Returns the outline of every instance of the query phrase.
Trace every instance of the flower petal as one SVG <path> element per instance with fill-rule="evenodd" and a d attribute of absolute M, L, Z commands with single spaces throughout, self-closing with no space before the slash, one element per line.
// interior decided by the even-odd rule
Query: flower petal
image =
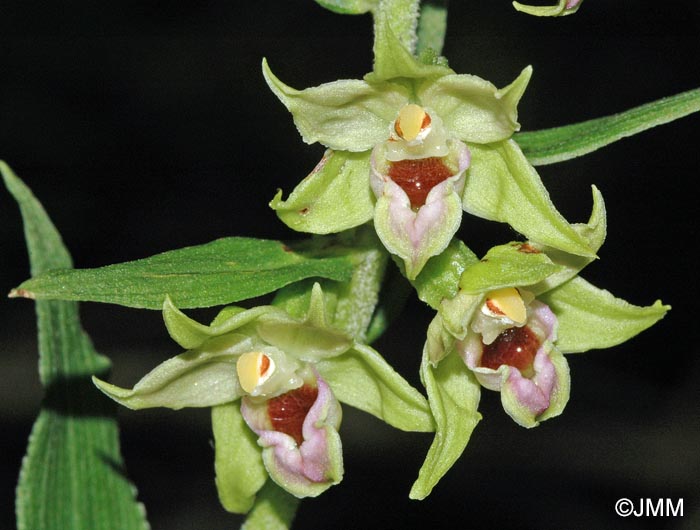
<path fill-rule="evenodd" d="M 329 387 L 320 377 L 307 374 L 307 385 L 314 385 L 318 392 L 315 400 L 303 421 L 302 431 L 303 441 L 299 445 L 290 434 L 274 430 L 268 409 L 271 401 L 257 402 L 247 397 L 242 400 L 241 411 L 246 422 L 259 437 L 258 444 L 263 447 L 263 461 L 272 479 L 279 485 L 290 493 L 298 497 L 315 497 L 342 479 L 343 467 L 341 444 L 337 430 L 341 420 L 341 409 Z"/>
<path fill-rule="evenodd" d="M 371 219 L 374 211 L 374 199 L 369 184 L 370 166 L 369 162 L 370 152 L 356 153 L 328 150 L 316 167 L 305 179 L 300 182 L 284 202 L 280 189 L 269 205 L 287 226 L 297 231 L 319 234 L 324 234 L 340 232 L 363 224 Z"/>
<path fill-rule="evenodd" d="M 318 142 L 332 149 L 357 152 L 366 151 L 388 137 L 390 123 L 394 120 L 397 110 L 408 102 L 408 91 L 399 85 L 390 83 L 371 85 L 361 80 L 340 80 L 300 91 L 287 86 L 273 75 L 264 59 L 263 64 L 263 73 L 269 87 L 292 114 L 296 125 L 305 142 L 310 144 Z"/>
<path fill-rule="evenodd" d="M 461 140 L 470 143 L 489 143 L 506 139 L 520 128 L 517 119 L 517 105 L 528 83 L 532 70 L 528 66 L 511 85 L 500 90 L 491 83 L 476 76 L 464 74 L 446 75 L 435 80 L 425 81 L 418 91 L 418 97 L 422 104 L 435 110 L 451 133 Z"/>

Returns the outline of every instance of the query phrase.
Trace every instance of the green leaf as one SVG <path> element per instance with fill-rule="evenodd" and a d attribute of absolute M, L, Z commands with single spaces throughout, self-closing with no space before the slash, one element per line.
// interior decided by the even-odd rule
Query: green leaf
<path fill-rule="evenodd" d="M 532 71 L 532 67 L 527 67 L 521 73 L 509 86 L 499 89 L 488 81 L 474 75 L 462 74 L 445 75 L 437 79 L 425 83 L 418 91 L 418 97 L 421 103 L 433 110 L 442 118 L 447 129 L 458 138 L 468 143 L 488 143 L 500 141 L 508 138 L 520 128 L 517 118 L 517 106 L 528 84 Z"/>
<path fill-rule="evenodd" d="M 431 410 L 435 421 L 435 437 L 409 495 L 411 499 L 423 499 L 429 495 L 434 487 L 462 454 L 481 416 L 477 410 L 480 397 L 480 385 L 457 354 L 448 355 L 435 368 L 431 365 L 426 351 L 424 351 L 421 367 L 421 376 L 427 391 Z"/>
<path fill-rule="evenodd" d="M 338 400 L 375 416 L 396 428 L 406 431 L 431 432 L 434 428 L 428 404 L 422 394 L 415 389 L 386 362 L 383 357 L 369 346 L 356 344 L 352 349 L 337 357 L 321 361 L 315 366 L 323 378 L 329 384 Z"/>
<path fill-rule="evenodd" d="M 299 183 L 286 200 L 282 200 L 282 193 L 280 189 L 270 203 L 270 206 L 287 226 L 297 231 L 318 234 L 326 234 L 340 232 L 360 225 L 372 219 L 374 212 L 374 199 L 369 182 L 370 172 L 370 152 L 356 153 L 327 150 L 322 159 L 311 173 Z"/>
<path fill-rule="evenodd" d="M 657 300 L 653 305 L 645 307 L 636 306 L 613 296 L 610 292 L 595 287 L 578 276 L 562 285 L 540 296 L 540 300 L 549 306 L 558 318 L 558 339 L 556 343 L 557 348 L 564 353 L 575 353 L 595 349 L 608 348 L 619 344 L 631 338 L 663 318 L 670 307 Z"/>
<path fill-rule="evenodd" d="M 538 174 L 523 155 L 515 142 L 509 140 L 488 145 L 469 145 L 472 155 L 471 167 L 467 171 L 467 177 L 463 200 L 464 209 L 470 213 L 486 219 L 508 223 L 512 227 L 532 241 L 559 249 L 572 254 L 589 257 L 595 257 L 595 253 L 588 244 L 555 208 Z"/>
<path fill-rule="evenodd" d="M 352 274 L 352 264 L 346 257 L 310 258 L 304 257 L 277 241 L 232 237 L 216 240 L 210 243 L 166 252 L 144 259 L 92 269 L 79 269 L 51 270 L 24 282 L 9 295 L 36 299 L 54 299 L 105 302 L 140 308 L 161 309 L 167 294 L 179 308 L 207 307 L 226 304 L 266 294 L 290 283 L 310 277 L 323 277 L 345 282 Z"/>
<path fill-rule="evenodd" d="M 16 513 L 18 530 L 144 530 L 148 528 L 143 506 L 135 500 L 135 489 L 125 476 L 119 445 L 118 430 L 113 403 L 100 397 L 88 379 L 92 373 L 105 374 L 109 369 L 109 360 L 95 352 L 88 337 L 80 327 L 77 304 L 68 302 L 36 302 L 39 339 L 39 364 L 40 378 L 46 391 L 41 410 L 31 432 L 26 456 L 23 461 L 17 488 Z M 41 205 L 26 186 L 4 162 L 0 161 L 0 170 L 7 188 L 17 201 L 22 214 L 32 273 L 37 274 L 54 267 L 72 267 L 71 258 L 58 233 Z"/>
<path fill-rule="evenodd" d="M 360 152 L 369 150 L 388 137 L 390 124 L 395 118 L 399 110 L 408 100 L 407 90 L 399 85 L 389 83 L 373 86 L 362 80 L 340 80 L 299 91 L 287 86 L 272 73 L 266 61 L 263 59 L 263 74 L 268 85 L 273 92 L 293 115 L 294 121 L 304 141 L 309 144 L 318 142 L 334 150 Z"/>
<path fill-rule="evenodd" d="M 247 513 L 254 505 L 256 493 L 263 487 L 268 476 L 262 461 L 261 450 L 257 443 L 257 437 L 244 421 L 240 411 L 240 403 L 236 402 L 213 407 L 211 412 L 215 454 L 216 485 L 221 504 L 228 511 L 234 513 Z"/>
<path fill-rule="evenodd" d="M 258 494 L 255 504 L 249 514 L 240 530 L 290 530 L 300 499 L 293 496 L 277 485 L 269 479 Z"/>
<path fill-rule="evenodd" d="M 470 294 L 483 293 L 504 287 L 525 287 L 542 281 L 551 275 L 560 271 L 563 267 L 554 264 L 546 254 L 539 252 L 533 252 L 527 244 L 514 242 L 505 245 L 501 245 L 491 248 L 481 260 L 465 270 L 459 283 L 460 288 L 465 292 Z"/>
<path fill-rule="evenodd" d="M 457 239 L 453 239 L 447 248 L 440 254 L 430 259 L 413 283 L 419 298 L 436 310 L 443 299 L 451 299 L 457 294 L 460 279 L 464 270 L 478 262 L 478 258 L 463 242 Z"/>
<path fill-rule="evenodd" d="M 639 106 L 624 112 L 565 126 L 529 132 L 518 133 L 515 138 L 530 162 L 535 165 L 545 165 L 559 162 L 582 156 L 614 142 L 639 133 L 656 126 L 671 122 L 700 110 L 700 89 L 695 89 Z"/>
<path fill-rule="evenodd" d="M 315 0 L 318 4 L 327 9 L 336 13 L 343 14 L 349 14 L 353 15 L 366 13 L 373 10 L 377 7 L 379 0 Z"/>

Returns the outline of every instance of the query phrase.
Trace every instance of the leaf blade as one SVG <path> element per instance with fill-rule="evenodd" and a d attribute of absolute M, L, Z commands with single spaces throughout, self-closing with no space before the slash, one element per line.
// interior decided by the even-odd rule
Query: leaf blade
<path fill-rule="evenodd" d="M 51 299 L 101 302 L 148 309 L 161 309 L 167 294 L 179 308 L 207 307 L 226 304 L 266 294 L 294 282 L 311 277 L 320 277 L 342 281 L 347 280 L 352 273 L 352 262 L 345 257 L 333 256 L 318 258 L 304 257 L 278 241 L 236 237 L 217 239 L 206 244 L 169 251 L 139 260 L 92 269 L 54 269 L 24 282 L 10 295 L 34 298 L 38 300 Z"/>
<path fill-rule="evenodd" d="M 101 399 L 88 379 L 91 373 L 104 373 L 110 368 L 109 360 L 95 352 L 88 337 L 80 327 L 76 303 L 39 301 L 36 305 L 39 336 L 40 378 L 46 390 L 41 410 L 31 432 L 27 452 L 22 464 L 17 490 L 16 513 L 19 530 L 45 529 L 58 530 L 69 528 L 76 530 L 145 530 L 149 528 L 143 506 L 135 501 L 135 489 L 124 475 L 114 405 L 106 399 Z M 58 233 L 41 205 L 29 189 L 4 162 L 0 161 L 0 172 L 7 188 L 16 200 L 21 210 L 32 272 L 39 273 L 51 267 L 71 267 L 71 258 Z"/>
<path fill-rule="evenodd" d="M 547 165 L 575 158 L 589 153 L 622 139 L 639 133 L 656 126 L 661 125 L 700 111 L 700 88 L 687 91 L 636 107 L 623 112 L 574 124 L 535 131 L 516 133 L 515 139 L 532 165 Z"/>

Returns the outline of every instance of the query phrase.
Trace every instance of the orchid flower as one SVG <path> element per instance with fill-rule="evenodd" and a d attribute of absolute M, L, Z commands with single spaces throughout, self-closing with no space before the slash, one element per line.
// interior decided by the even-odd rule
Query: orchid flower
<path fill-rule="evenodd" d="M 445 285 L 455 273 L 444 272 L 439 281 L 416 281 L 420 296 L 438 310 L 429 326 L 423 354 L 421 373 L 436 424 L 436 436 L 411 492 L 411 498 L 423 499 L 460 456 L 480 418 L 478 408 L 482 388 L 499 392 L 504 411 L 519 425 L 529 428 L 562 413 L 568 400 L 571 381 L 566 354 L 614 346 L 636 335 L 662 318 L 670 308 L 658 301 L 647 307 L 634 306 L 585 281 L 578 273 L 593 260 L 530 241 L 510 243 L 493 247 L 480 260 L 466 249 L 441 259 L 448 267 L 461 260 L 455 287 L 445 295 Z M 606 238 L 606 218 L 602 195 L 593 187 L 593 212 L 587 224 L 572 225 L 596 253 Z"/>
<path fill-rule="evenodd" d="M 521 127 L 517 120 L 517 107 L 532 73 L 527 66 L 511 84 L 501 89 L 475 75 L 457 74 L 439 60 L 426 64 L 414 57 L 387 27 L 378 37 L 374 55 L 380 48 L 382 61 L 375 60 L 375 69 L 361 80 L 341 80 L 300 91 L 287 86 L 274 75 L 265 60 L 262 69 L 269 87 L 291 113 L 304 142 L 318 142 L 329 148 L 318 165 L 284 201 L 280 190 L 270 204 L 286 224 L 296 230 L 320 234 L 340 232 L 372 220 L 384 247 L 402 260 L 407 278 L 415 279 L 430 258 L 444 251 L 461 224 L 463 210 L 483 218 L 505 222 L 530 239 L 578 255 L 591 257 L 593 252 L 554 207 L 539 177 L 510 136 Z"/>
<path fill-rule="evenodd" d="M 342 416 L 339 400 L 366 411 L 402 430 L 429 431 L 434 428 L 425 398 L 390 367 L 376 351 L 327 324 L 324 296 L 319 285 L 315 284 L 312 290 L 306 317 L 299 319 L 274 306 L 262 306 L 246 310 L 235 307 L 224 308 L 210 326 L 200 324 L 181 313 L 168 298 L 164 305 L 164 319 L 170 335 L 187 351 L 158 365 L 131 389 L 121 388 L 95 378 L 94 382 L 104 393 L 124 406 L 134 409 L 153 407 L 211 407 L 216 451 L 217 486 L 222 504 L 232 512 L 245 513 L 252 507 L 256 494 L 268 477 L 295 497 L 315 497 L 341 480 L 343 475 L 342 447 L 338 431 Z"/>

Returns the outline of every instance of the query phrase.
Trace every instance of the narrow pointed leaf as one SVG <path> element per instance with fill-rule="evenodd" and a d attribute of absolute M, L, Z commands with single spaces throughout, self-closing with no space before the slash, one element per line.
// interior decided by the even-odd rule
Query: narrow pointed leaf
<path fill-rule="evenodd" d="M 239 237 L 218 239 L 210 243 L 166 252 L 144 259 L 92 269 L 68 269 L 48 271 L 21 284 L 11 295 L 39 299 L 53 299 L 104 302 L 139 308 L 161 309 L 167 294 L 179 308 L 207 307 L 226 304 L 266 294 L 290 283 L 311 277 L 323 277 L 341 281 L 348 280 L 352 272 L 352 264 L 346 257 L 308 258 L 293 251 L 282 242 Z"/>
<path fill-rule="evenodd" d="M 540 296 L 540 300 L 549 306 L 558 318 L 558 338 L 556 346 L 563 353 L 577 353 L 593 349 L 608 348 L 619 344 L 633 337 L 663 318 L 670 307 L 657 300 L 653 305 L 644 307 L 636 306 L 614 296 L 608 291 L 597 288 L 578 276 L 562 285 Z"/>
<path fill-rule="evenodd" d="M 26 456 L 23 461 L 17 490 L 16 511 L 18 530 L 148 530 L 144 507 L 137 502 L 135 489 L 125 476 L 119 445 L 118 431 L 114 404 L 101 397 L 88 380 L 92 373 L 105 374 L 109 369 L 109 360 L 95 352 L 89 339 L 80 327 L 77 304 L 69 302 L 36 302 L 40 376 L 46 391 L 41 410 L 31 432 Z M 0 161 L 0 168 L 5 184 L 18 203 L 22 214 L 32 273 L 38 274 L 49 268 L 72 266 L 71 258 L 55 228 L 43 208 L 23 182 L 17 178 L 5 163 Z"/>
<path fill-rule="evenodd" d="M 636 107 L 627 111 L 571 125 L 515 134 L 515 139 L 530 162 L 535 165 L 545 165 L 559 162 L 582 156 L 619 140 L 639 133 L 656 126 L 670 122 L 696 112 L 700 111 L 700 88 L 691 90 Z"/>

